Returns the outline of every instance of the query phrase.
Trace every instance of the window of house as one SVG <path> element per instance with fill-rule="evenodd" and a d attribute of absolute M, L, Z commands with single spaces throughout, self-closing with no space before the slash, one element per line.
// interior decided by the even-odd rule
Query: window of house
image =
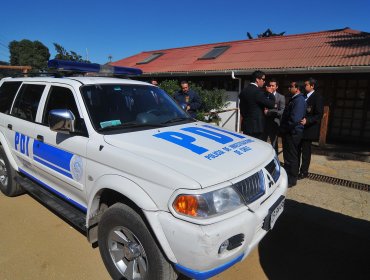
<path fill-rule="evenodd" d="M 146 64 L 158 58 L 164 54 L 165 53 L 155 53 L 151 54 L 151 55 L 140 62 L 136 63 L 139 64 Z"/>
<path fill-rule="evenodd" d="M 21 84 L 21 82 L 5 82 L 1 85 L 0 90 L 0 112 L 2 113 L 6 113 L 10 112 L 10 109 L 15 96 Z"/>
<path fill-rule="evenodd" d="M 45 87 L 45 85 L 27 84 L 23 84 L 18 95 L 17 96 L 13 107 L 11 113 L 13 116 L 33 122 L 35 121 L 37 111 L 40 100 Z"/>
<path fill-rule="evenodd" d="M 199 60 L 214 59 L 216 58 L 222 54 L 228 49 L 231 47 L 229 46 L 216 46 L 218 47 L 214 47 L 213 49 L 209 51 L 201 57 L 200 56 Z"/>
<path fill-rule="evenodd" d="M 335 102 L 332 103 L 330 116 L 331 120 L 330 125 L 331 125 L 330 136 L 333 139 L 341 141 L 361 142 L 365 142 L 370 140 L 369 134 L 370 120 L 366 115 L 367 107 L 367 96 L 366 94 L 368 90 L 368 81 L 360 79 L 359 80 L 351 79 L 338 79 L 336 83 L 334 94 L 334 98 Z"/>

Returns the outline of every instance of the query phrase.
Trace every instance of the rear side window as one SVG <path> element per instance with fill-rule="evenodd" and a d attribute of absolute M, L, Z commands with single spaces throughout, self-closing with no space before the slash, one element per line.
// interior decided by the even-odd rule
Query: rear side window
<path fill-rule="evenodd" d="M 45 85 L 23 84 L 18 95 L 17 96 L 13 107 L 11 113 L 13 116 L 33 122 L 35 121 L 38 105 L 40 101 Z"/>
<path fill-rule="evenodd" d="M 22 82 L 5 82 L 1 85 L 0 90 L 0 112 L 3 113 L 9 113 L 10 111 L 11 105 L 16 94 Z"/>

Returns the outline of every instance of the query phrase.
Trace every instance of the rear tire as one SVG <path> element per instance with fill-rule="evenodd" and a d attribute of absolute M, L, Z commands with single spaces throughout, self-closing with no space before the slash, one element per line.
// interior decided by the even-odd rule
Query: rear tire
<path fill-rule="evenodd" d="M 3 194 L 9 197 L 13 197 L 24 193 L 23 189 L 14 179 L 16 175 L 16 171 L 14 170 L 10 164 L 8 159 L 2 146 L 0 146 L 0 189 Z"/>
<path fill-rule="evenodd" d="M 141 217 L 135 210 L 124 204 L 120 203 L 116 203 L 104 212 L 98 225 L 98 243 L 101 256 L 108 271 L 113 279 L 158 279 L 173 280 L 177 278 L 177 275 L 173 269 L 171 264 L 167 261 L 152 235 Z"/>

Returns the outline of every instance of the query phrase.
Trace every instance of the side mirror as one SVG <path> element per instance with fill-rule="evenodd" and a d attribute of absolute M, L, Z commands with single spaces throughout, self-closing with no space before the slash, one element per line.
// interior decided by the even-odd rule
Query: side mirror
<path fill-rule="evenodd" d="M 66 109 L 56 109 L 50 111 L 48 117 L 49 124 L 49 128 L 53 131 L 58 132 L 65 134 L 70 134 L 75 132 L 75 126 L 76 120 L 74 115 L 70 110 Z"/>

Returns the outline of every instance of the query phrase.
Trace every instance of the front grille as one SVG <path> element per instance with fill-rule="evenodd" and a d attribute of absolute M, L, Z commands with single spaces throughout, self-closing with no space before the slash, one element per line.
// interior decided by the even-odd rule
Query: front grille
<path fill-rule="evenodd" d="M 265 193 L 265 188 L 264 175 L 262 171 L 262 170 L 258 172 L 243 180 L 239 182 L 234 185 L 235 190 L 242 196 L 246 204 L 248 204 L 256 200 L 260 197 Z"/>
<path fill-rule="evenodd" d="M 280 166 L 279 162 L 275 159 L 273 159 L 269 164 L 265 166 L 265 168 L 269 173 L 275 182 L 279 179 L 280 175 Z"/>

